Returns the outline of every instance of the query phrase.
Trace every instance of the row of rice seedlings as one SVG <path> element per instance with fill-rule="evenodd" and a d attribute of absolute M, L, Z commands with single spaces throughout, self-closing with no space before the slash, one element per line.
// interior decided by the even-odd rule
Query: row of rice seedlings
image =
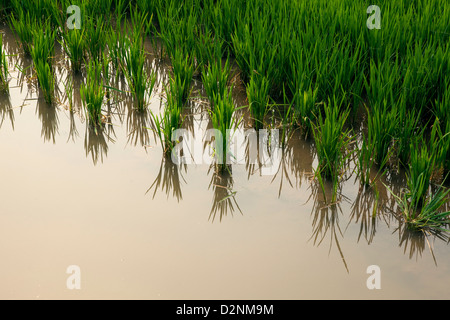
<path fill-rule="evenodd" d="M 7 56 L 3 48 L 3 34 L 0 34 L 0 90 L 3 91 L 9 91 L 9 79 L 8 81 L 9 72 L 8 61 Z"/>
<path fill-rule="evenodd" d="M 84 108 L 90 123 L 92 126 L 97 127 L 102 126 L 103 115 L 102 114 L 102 107 L 104 96 L 104 90 L 101 77 L 102 66 L 94 60 L 90 60 L 88 64 L 86 70 L 86 83 L 81 84 L 80 88 L 80 92 L 83 102 Z"/>

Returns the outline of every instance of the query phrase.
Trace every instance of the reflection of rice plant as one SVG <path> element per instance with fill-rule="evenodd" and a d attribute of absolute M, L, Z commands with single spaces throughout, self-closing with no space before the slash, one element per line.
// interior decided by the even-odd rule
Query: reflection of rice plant
<path fill-rule="evenodd" d="M 8 82 L 8 77 L 9 73 L 8 69 L 8 61 L 6 57 L 6 55 L 3 49 L 3 34 L 0 34 L 0 90 L 8 91 L 9 89 Z"/>
<path fill-rule="evenodd" d="M 101 65 L 91 60 L 88 64 L 87 69 L 87 74 L 86 83 L 81 85 L 80 89 L 80 93 L 84 103 L 85 110 L 88 116 L 90 123 L 95 126 L 102 126 L 102 112 L 101 108 L 103 103 L 104 93 L 101 76 Z"/>

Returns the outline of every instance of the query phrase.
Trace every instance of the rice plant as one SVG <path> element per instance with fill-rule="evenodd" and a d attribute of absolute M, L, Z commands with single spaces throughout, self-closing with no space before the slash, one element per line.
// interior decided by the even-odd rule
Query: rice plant
<path fill-rule="evenodd" d="M 86 44 L 85 39 L 85 34 L 84 29 L 78 30 L 77 28 L 72 30 L 68 30 L 63 33 L 63 37 L 64 41 L 62 41 L 62 45 L 66 54 L 69 58 L 71 63 L 71 67 L 74 73 L 78 73 L 81 71 L 81 67 L 85 57 Z"/>
<path fill-rule="evenodd" d="M 101 74 L 101 65 L 94 61 L 90 61 L 87 66 L 87 70 L 86 83 L 83 83 L 80 88 L 80 92 L 83 102 L 84 108 L 90 123 L 92 125 L 95 127 L 100 126 L 101 128 L 103 118 L 102 111 L 102 107 L 104 96 L 104 91 L 102 83 Z"/>
<path fill-rule="evenodd" d="M 183 121 L 182 116 L 183 103 L 178 92 L 178 86 L 176 78 L 172 77 L 169 81 L 169 85 L 165 88 L 166 94 L 166 104 L 163 113 L 160 115 L 156 115 L 152 113 L 152 118 L 154 122 L 155 131 L 160 141 L 163 148 L 163 153 L 167 156 L 172 150 L 176 143 L 173 139 L 173 132 L 181 127 Z"/>
<path fill-rule="evenodd" d="M 232 76 L 230 64 L 228 58 L 223 66 L 221 60 L 215 60 L 204 68 L 204 72 L 202 74 L 202 81 L 208 98 L 211 103 L 212 108 L 218 102 L 213 99 L 219 99 L 223 97 L 226 93 L 230 81 Z"/>
<path fill-rule="evenodd" d="M 99 19 L 91 18 L 87 20 L 85 30 L 85 39 L 87 50 L 89 54 L 90 58 L 98 62 L 103 57 L 103 53 L 106 47 L 106 35 L 105 37 L 106 32 L 104 26 L 104 22 Z"/>
<path fill-rule="evenodd" d="M 231 95 L 231 90 L 226 90 L 224 96 L 216 97 L 214 93 L 213 101 L 215 101 L 214 109 L 209 111 L 213 128 L 219 131 L 222 137 L 215 137 L 215 153 L 219 169 L 223 172 L 228 168 L 230 154 L 229 147 L 230 144 L 232 131 L 238 123 L 234 115 L 236 108 Z"/>
<path fill-rule="evenodd" d="M 9 91 L 9 82 L 8 78 L 9 74 L 9 70 L 7 57 L 3 48 L 3 34 L 0 34 L 0 90 L 5 91 Z"/>
<path fill-rule="evenodd" d="M 152 72 L 148 73 L 146 70 L 146 56 L 143 48 L 143 44 L 139 37 L 135 37 L 129 47 L 124 58 L 125 64 L 125 75 L 128 81 L 128 84 L 132 93 L 133 93 L 137 110 L 144 110 L 146 107 L 146 95 L 147 91 L 151 93 L 153 90 L 156 80 L 156 74 Z"/>
<path fill-rule="evenodd" d="M 10 26 L 11 28 L 22 45 L 23 50 L 26 55 L 30 54 L 31 45 L 33 41 L 33 30 L 36 25 L 36 21 L 32 18 L 30 12 L 26 10 L 26 14 L 23 10 L 16 13 L 11 15 L 10 20 Z"/>
<path fill-rule="evenodd" d="M 176 86 L 176 90 L 172 91 L 172 93 L 177 95 L 177 99 L 181 101 L 184 104 L 187 100 L 191 92 L 191 84 L 194 72 L 195 72 L 195 65 L 193 57 L 189 55 L 184 56 L 182 50 L 175 49 L 174 53 L 171 59 L 172 63 L 172 70 L 175 80 Z"/>
<path fill-rule="evenodd" d="M 254 74 L 250 79 L 249 83 L 247 87 L 247 94 L 249 106 L 250 113 L 254 121 L 254 127 L 258 130 L 262 128 L 264 124 L 264 119 L 266 115 L 267 111 L 267 107 L 269 103 L 269 93 L 270 85 L 269 80 L 265 77 L 258 74 Z"/>
<path fill-rule="evenodd" d="M 312 128 L 312 124 L 317 115 L 318 111 L 317 94 L 318 96 L 318 88 L 314 89 L 310 88 L 306 92 L 299 89 L 296 91 L 293 100 L 293 120 L 303 129 L 306 134 L 310 133 Z"/>
<path fill-rule="evenodd" d="M 317 152 L 318 162 L 319 160 L 318 171 L 326 178 L 330 178 L 334 181 L 337 181 L 342 174 L 343 167 L 345 162 L 350 156 L 349 145 L 353 138 L 350 134 L 350 130 L 345 128 L 345 123 L 349 115 L 349 109 L 341 113 L 340 110 L 340 106 L 334 98 L 332 103 L 330 99 L 324 108 L 324 115 L 320 112 L 317 118 L 317 123 L 313 125 L 313 134 Z"/>
<path fill-rule="evenodd" d="M 30 52 L 36 72 L 39 85 L 43 93 L 46 102 L 51 104 L 54 98 L 55 81 L 52 66 L 52 60 L 55 42 L 56 32 L 51 30 L 49 24 L 44 24 L 43 28 L 33 31 L 33 43 Z"/>

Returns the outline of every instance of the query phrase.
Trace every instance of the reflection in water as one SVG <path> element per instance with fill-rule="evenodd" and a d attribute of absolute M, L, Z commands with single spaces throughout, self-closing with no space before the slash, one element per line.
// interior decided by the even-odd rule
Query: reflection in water
<path fill-rule="evenodd" d="M 105 132 L 106 128 L 102 128 L 98 127 L 96 128 L 88 124 L 86 126 L 84 146 L 87 158 L 90 154 L 94 165 L 98 165 L 97 164 L 99 160 L 103 163 L 103 159 L 107 157 L 108 149 L 108 144 L 106 140 L 114 142 L 114 140 L 110 139 L 110 136 Z"/>
<path fill-rule="evenodd" d="M 11 104 L 10 97 L 8 93 L 6 93 L 0 95 L 0 128 L 1 128 L 5 120 L 9 119 L 10 123 L 14 131 L 14 122 L 15 118 L 14 115 L 14 111 Z"/>
<path fill-rule="evenodd" d="M 150 129 L 149 131 L 150 123 L 149 112 L 146 110 L 142 111 L 134 110 L 129 110 L 127 117 L 127 124 L 128 142 L 135 146 L 139 144 L 142 146 L 148 146 L 150 143 Z"/>
<path fill-rule="evenodd" d="M 153 199 L 154 198 L 159 188 L 167 194 L 167 199 L 172 192 L 173 197 L 177 199 L 178 203 L 182 198 L 182 194 L 180 180 L 180 176 L 183 180 L 185 184 L 186 182 L 184 178 L 181 173 L 184 166 L 178 166 L 172 162 L 170 158 L 163 155 L 158 175 L 153 183 L 147 191 L 146 194 L 154 187 Z M 187 167 L 185 164 L 184 167 L 186 173 Z"/>
<path fill-rule="evenodd" d="M 446 233 L 441 232 L 437 230 L 426 230 L 420 231 L 412 230 L 408 229 L 405 224 L 400 224 L 395 230 L 394 232 L 398 232 L 399 238 L 399 247 L 403 247 L 404 254 L 408 253 L 408 257 L 411 259 L 415 257 L 417 261 L 420 256 L 421 259 L 423 251 L 428 247 L 433 258 L 435 264 L 437 267 L 437 262 L 436 258 L 434 254 L 433 245 L 436 239 L 438 239 L 445 242 L 450 243 L 450 235 Z"/>
<path fill-rule="evenodd" d="M 343 238 L 343 233 L 339 225 L 339 214 L 342 214 L 342 210 L 340 204 L 340 202 L 332 204 L 327 204 L 323 193 L 317 183 L 313 182 L 311 185 L 311 194 L 310 199 L 312 198 L 314 202 L 311 214 L 313 218 L 312 226 L 313 230 L 310 240 L 314 238 L 314 245 L 320 246 L 329 233 L 330 238 L 329 253 L 330 253 L 334 243 L 335 243 L 346 270 L 349 271 L 343 252 L 339 243 L 339 238 Z M 328 184 L 326 190 L 330 194 L 332 191 L 332 186 Z"/>
<path fill-rule="evenodd" d="M 312 144 L 300 138 L 295 134 L 282 149 L 281 160 L 280 165 L 272 180 L 272 182 L 279 176 L 280 180 L 279 197 L 281 196 L 284 180 L 286 180 L 292 188 L 301 189 L 302 181 L 306 176 L 311 176 L 313 170 L 312 166 L 314 155 Z M 296 179 L 294 182 L 292 178 Z"/>
<path fill-rule="evenodd" d="M 214 195 L 213 200 L 213 204 L 210 213 L 209 218 L 213 223 L 218 213 L 219 215 L 219 221 L 223 221 L 221 219 L 229 214 L 233 215 L 236 207 L 242 215 L 242 212 L 235 198 L 236 192 L 237 191 L 233 191 L 233 179 L 230 171 L 227 170 L 222 173 L 214 172 L 210 183 L 209 188 L 213 187 L 213 191 Z M 213 164 L 210 169 L 215 167 Z"/>
<path fill-rule="evenodd" d="M 376 231 L 377 213 L 379 211 L 378 200 L 377 195 L 369 190 L 361 190 L 358 194 L 352 205 L 352 209 L 347 227 L 353 220 L 355 224 L 360 224 L 360 228 L 357 241 L 359 242 L 363 235 L 368 244 L 371 244 L 375 235 Z"/>
<path fill-rule="evenodd" d="M 59 119 L 58 121 L 57 107 L 46 102 L 44 100 L 41 96 L 37 101 L 36 113 L 37 113 L 40 120 L 41 120 L 42 124 L 41 136 L 43 136 L 45 142 L 52 141 L 54 145 L 56 141 L 56 135 L 58 131 Z"/>

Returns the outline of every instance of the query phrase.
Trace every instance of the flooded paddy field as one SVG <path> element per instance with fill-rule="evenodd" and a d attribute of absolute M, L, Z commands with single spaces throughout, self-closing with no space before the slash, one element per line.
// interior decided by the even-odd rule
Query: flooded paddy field
<path fill-rule="evenodd" d="M 231 172 L 218 171 L 214 164 L 199 163 L 178 165 L 165 153 L 155 129 L 154 115 L 161 115 L 167 103 L 167 85 L 172 70 L 170 60 L 161 58 L 150 38 L 143 42 L 147 53 L 145 69 L 156 74 L 155 86 L 148 100 L 148 110 L 137 111 L 128 91 L 126 76 L 111 80 L 109 95 L 102 105 L 102 126 L 91 126 L 80 89 L 86 81 L 86 70 L 72 75 L 71 66 L 62 46 L 56 42 L 54 51 L 55 99 L 49 104 L 36 81 L 32 58 L 24 54 L 9 25 L 2 25 L 3 49 L 7 54 L 9 74 L 9 92 L 0 93 L 0 284 L 0 299 L 240 299 L 450 299 L 450 261 L 448 232 L 431 229 L 411 230 L 398 213 L 399 205 L 392 193 L 399 194 L 408 186 L 404 169 L 391 170 L 375 181 L 376 169 L 369 172 L 375 182 L 371 188 L 362 187 L 357 175 L 357 156 L 345 160 L 346 173 L 340 182 L 337 198 L 331 182 L 320 184 L 315 174 L 319 167 L 317 144 L 312 133 L 307 137 L 299 130 L 292 131 L 289 141 L 279 149 L 280 161 L 270 174 L 263 174 L 264 165 L 251 161 L 247 153 L 240 163 L 231 165 Z M 198 136 L 213 126 L 207 94 L 200 75 L 193 75 L 189 100 L 184 104 L 182 128 Z M 253 126 L 245 84 L 238 76 L 232 81 L 232 97 L 240 127 L 249 131 Z M 78 267 L 80 288 L 71 289 L 68 282 L 70 265 Z M 352 125 L 363 132 L 365 114 L 358 115 Z M 283 121 L 280 117 L 269 115 L 265 128 Z M 231 60 L 231 69 L 239 74 L 238 62 Z M 239 148 L 246 150 L 251 147 L 248 138 Z M 450 210 L 447 199 L 441 210 Z M 379 277 L 373 281 L 373 265 Z M 375 282 L 380 288 L 369 288 Z"/>

